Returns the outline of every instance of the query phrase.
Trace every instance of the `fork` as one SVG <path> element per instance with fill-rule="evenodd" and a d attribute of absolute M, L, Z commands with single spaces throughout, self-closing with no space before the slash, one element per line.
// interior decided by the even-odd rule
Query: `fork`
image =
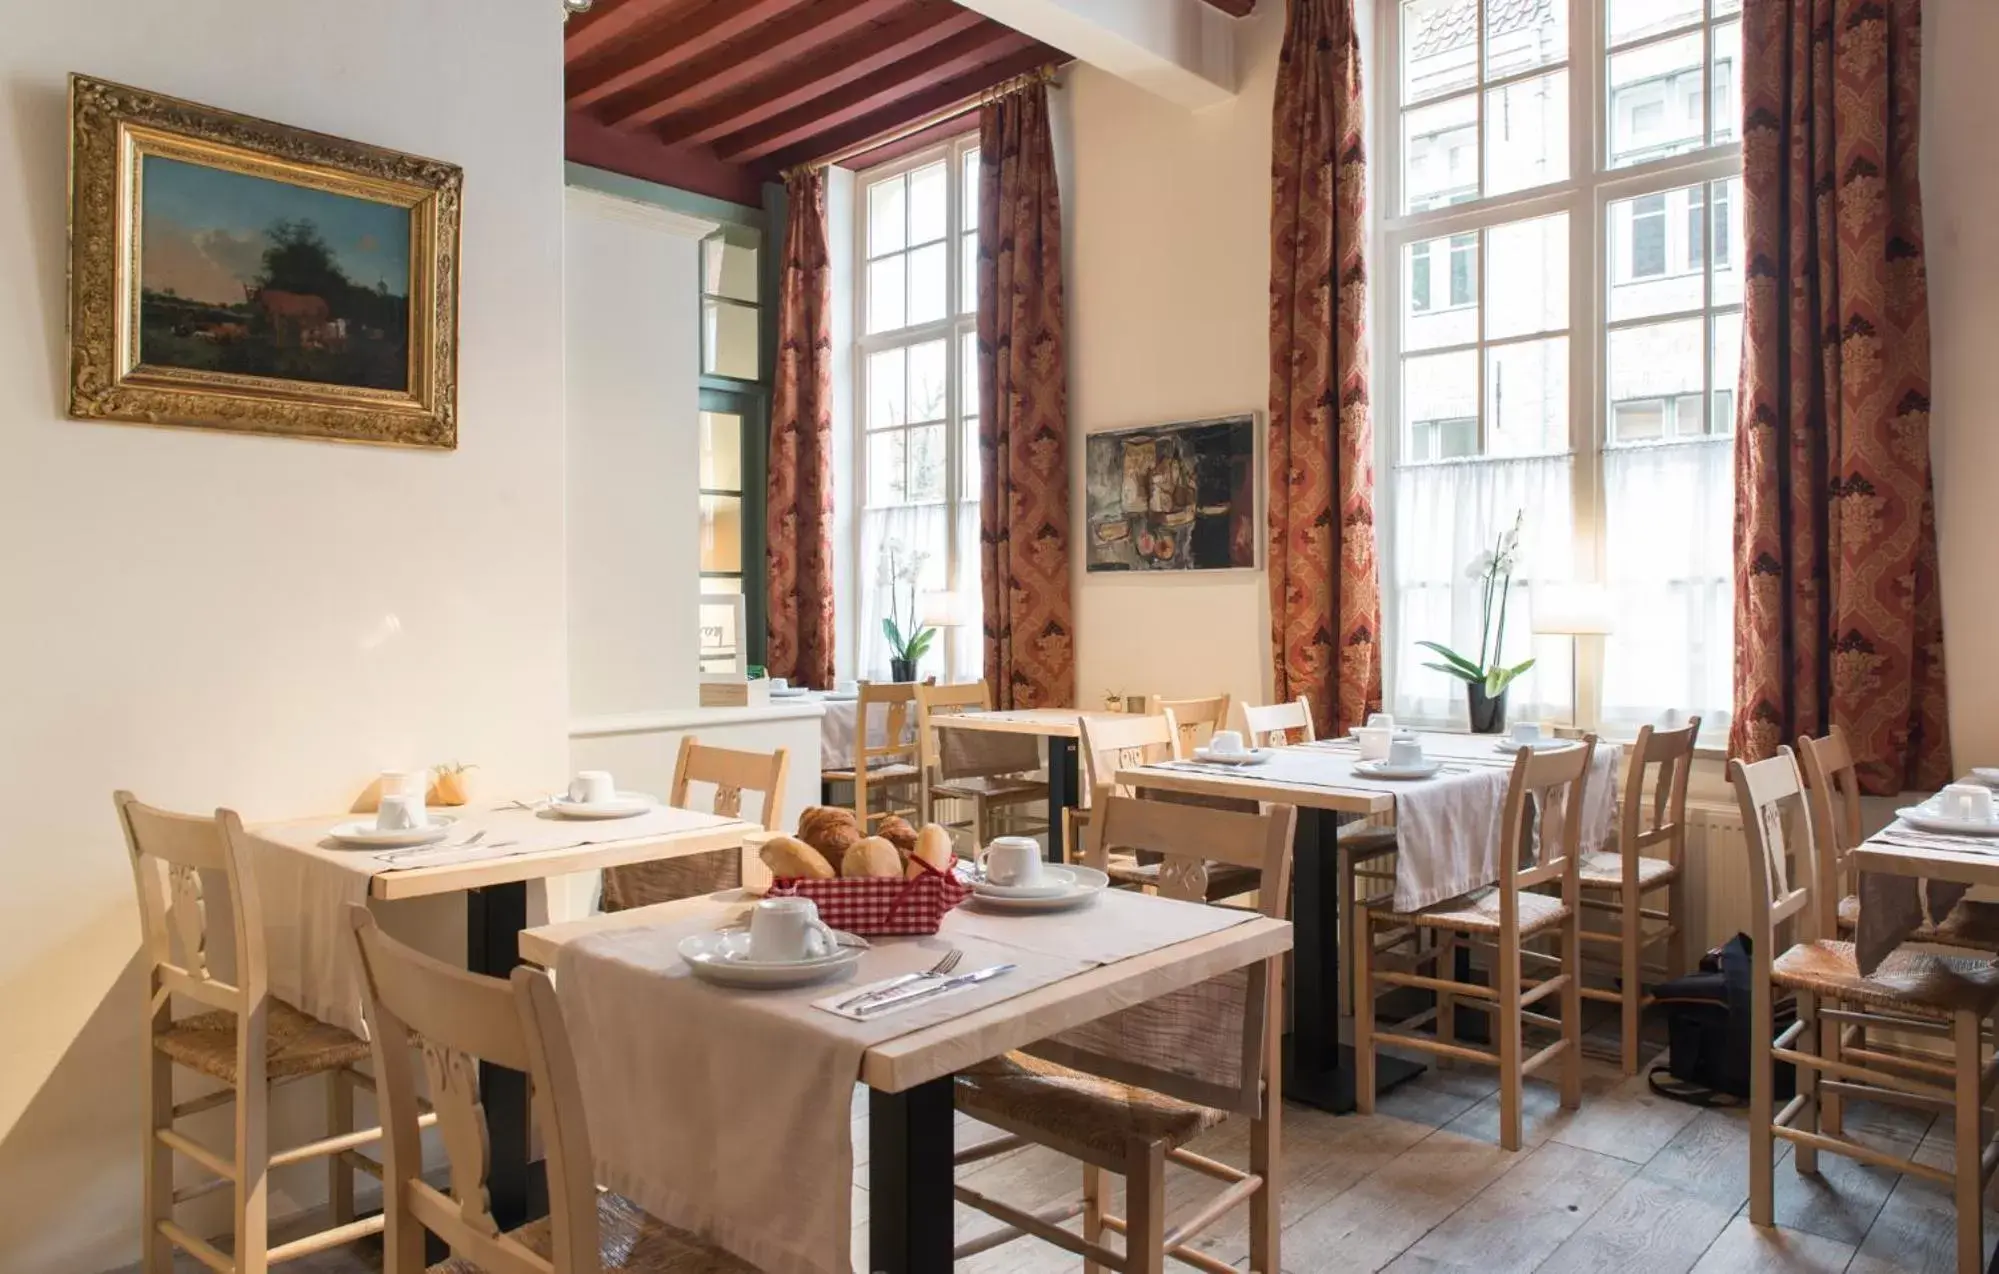
<path fill-rule="evenodd" d="M 845 1010 L 889 992 L 923 979 L 944 977 L 953 972 L 962 959 L 963 951 L 952 947 L 930 970 L 902 975 L 890 982 L 842 1000 L 833 1007 L 837 1010 Z"/>

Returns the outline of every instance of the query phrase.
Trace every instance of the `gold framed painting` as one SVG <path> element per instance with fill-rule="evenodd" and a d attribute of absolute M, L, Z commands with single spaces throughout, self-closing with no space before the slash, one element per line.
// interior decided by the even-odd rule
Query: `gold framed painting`
<path fill-rule="evenodd" d="M 80 75 L 71 75 L 69 413 L 76 418 L 211 428 L 442 449 L 456 446 L 457 280 L 462 172 L 457 166 L 331 137 Z"/>

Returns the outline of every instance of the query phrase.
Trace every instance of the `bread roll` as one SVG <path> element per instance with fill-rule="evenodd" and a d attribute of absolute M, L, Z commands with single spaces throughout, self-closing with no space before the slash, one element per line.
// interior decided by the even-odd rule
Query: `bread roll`
<path fill-rule="evenodd" d="M 912 879 L 922 874 L 925 865 L 945 873 L 951 872 L 955 857 L 950 831 L 938 824 L 932 823 L 924 826 L 917 835 L 905 874 Z"/>
<path fill-rule="evenodd" d="M 827 859 L 818 851 L 801 840 L 787 836 L 776 836 L 765 842 L 758 855 L 776 878 L 832 878 L 837 874 Z"/>
<path fill-rule="evenodd" d="M 831 863 L 842 863 L 846 851 L 864 835 L 852 810 L 841 807 L 813 806 L 807 808 L 801 816 L 799 826 L 799 838 L 816 849 Z"/>
<path fill-rule="evenodd" d="M 892 843 L 881 837 L 869 837 L 860 840 L 849 848 L 842 861 L 840 874 L 844 877 L 866 877 L 899 878 L 903 871 L 903 859 Z"/>
<path fill-rule="evenodd" d="M 890 841 L 905 857 L 914 851 L 918 839 L 918 832 L 907 820 L 898 815 L 888 815 L 879 822 L 875 835 Z"/>

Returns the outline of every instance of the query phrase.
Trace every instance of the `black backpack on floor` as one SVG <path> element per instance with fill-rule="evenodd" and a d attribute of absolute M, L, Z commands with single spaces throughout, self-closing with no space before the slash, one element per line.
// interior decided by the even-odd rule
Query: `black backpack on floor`
<path fill-rule="evenodd" d="M 1667 1017 L 1669 1040 L 1667 1065 L 1652 1069 L 1648 1082 L 1663 1096 L 1701 1106 L 1737 1105 L 1749 1098 L 1753 967 L 1750 938 L 1740 933 L 1723 946 L 1704 955 L 1697 971 L 1659 986 L 1652 1001 Z M 1789 1063 L 1774 1064 L 1774 1100 L 1782 1104 L 1795 1094 L 1795 1068 Z M 1774 1036 L 1795 1022 L 1795 1004 L 1787 998 L 1774 1004 L 1773 1022 L 1762 1027 Z"/>

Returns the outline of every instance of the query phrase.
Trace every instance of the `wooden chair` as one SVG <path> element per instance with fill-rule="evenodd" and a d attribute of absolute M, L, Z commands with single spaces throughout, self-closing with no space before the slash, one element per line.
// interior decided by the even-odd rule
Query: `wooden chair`
<path fill-rule="evenodd" d="M 861 682 L 858 691 L 854 765 L 822 770 L 822 784 L 841 782 L 852 784 L 856 817 L 865 831 L 891 814 L 920 815 L 921 790 L 920 743 L 910 729 L 918 684 Z M 871 723 L 879 706 L 885 728 L 879 744 L 873 743 Z M 898 806 L 894 799 L 897 791 L 905 792 L 910 804 Z M 881 794 L 883 808 L 874 810 L 871 790 Z"/>
<path fill-rule="evenodd" d="M 937 717 L 991 709 L 991 693 L 984 680 L 946 685 L 925 684 L 916 686 L 917 727 L 922 773 L 920 804 L 922 822 L 936 821 L 936 801 L 965 802 L 973 807 L 970 820 L 945 824 L 953 830 L 965 829 L 975 850 L 994 836 L 994 814 L 1014 815 L 1023 807 L 1047 802 L 1048 782 L 1030 775 L 1041 767 L 1040 744 L 1033 736 L 939 731 L 932 725 Z"/>
<path fill-rule="evenodd" d="M 1613 946 L 1618 954 L 1616 987 L 1582 987 L 1583 998 L 1620 1005 L 1621 1063 L 1625 1075 L 1637 1074 L 1641 1041 L 1641 1015 L 1646 999 L 1642 979 L 1648 970 L 1672 978 L 1687 972 L 1685 925 L 1687 910 L 1684 877 L 1688 781 L 1701 719 L 1694 717 L 1682 728 L 1665 731 L 1643 726 L 1631 749 L 1622 796 L 1618 849 L 1584 854 L 1579 875 L 1582 908 L 1617 916 L 1616 931 L 1582 930 L 1584 942 Z M 1663 965 L 1644 965 L 1643 952 L 1664 942 L 1668 947 Z M 1661 890 L 1669 891 L 1665 911 L 1644 908 L 1644 898 Z M 1649 774 L 1653 785 L 1648 826 L 1644 793 Z M 1644 851 L 1664 846 L 1665 857 L 1648 855 Z"/>
<path fill-rule="evenodd" d="M 439 1274 L 592 1274 L 754 1274 L 753 1267 L 655 1219 L 629 1200 L 597 1189 L 578 1072 L 552 981 L 546 972 L 525 967 L 515 969 L 510 982 L 456 969 L 385 936 L 365 907 L 347 909 L 366 990 L 365 1004 L 384 1112 L 384 1274 L 416 1274 L 423 1270 L 426 1229 L 451 1246 L 454 1258 L 431 1268 Z M 501 1233 L 487 1205 L 486 1129 L 476 1081 L 481 1060 L 528 1074 L 534 1119 L 545 1147 L 550 1215 L 510 1232 Z M 412 1049 L 385 1043 L 415 1039 L 448 1161 L 449 1193 L 424 1181 Z"/>
<path fill-rule="evenodd" d="M 1242 713 L 1247 745 L 1251 747 L 1281 746 L 1315 742 L 1315 730 L 1308 696 L 1302 695 L 1296 700 L 1270 705 L 1243 705 Z"/>
<path fill-rule="evenodd" d="M 1500 1145 L 1518 1151 L 1522 1138 L 1522 1087 L 1526 1076 L 1559 1059 L 1561 1106 L 1576 1110 L 1581 1100 L 1581 980 L 1579 928 L 1579 837 L 1585 787 L 1596 741 L 1592 734 L 1576 747 L 1519 752 L 1512 769 L 1502 812 L 1498 884 L 1415 912 L 1395 913 L 1391 897 L 1363 899 L 1357 909 L 1355 1047 L 1357 1109 L 1372 1114 L 1375 1096 L 1376 1049 L 1383 1043 L 1498 1067 L 1500 1074 Z M 1375 1026 L 1375 987 L 1416 987 L 1437 993 L 1434 1038 Z M 1455 1007 L 1460 1002 L 1494 1014 L 1498 1049 L 1471 1048 L 1454 1042 Z M 1491 945 L 1492 985 L 1457 982 L 1450 977 L 1458 941 Z M 1401 953 L 1376 951 L 1375 925 L 1437 931 L 1443 941 Z M 1556 1040 L 1523 1057 L 1525 1025 L 1556 1030 Z M 1555 966 L 1551 974 L 1531 982 L 1523 978 L 1523 962 L 1534 955 Z M 1539 834 L 1539 857 L 1530 862 L 1530 837 L 1553 826 L 1559 817 L 1560 843 Z M 1560 1020 L 1529 1009 L 1559 992 Z M 1556 940 L 1559 954 L 1529 952 L 1526 943 L 1543 937 Z M 1558 894 L 1537 892 L 1547 885 L 1559 885 Z"/>
<path fill-rule="evenodd" d="M 1083 1161 L 1083 1198 L 1030 1213 L 959 1184 L 956 1199 L 1005 1223 L 958 1245 L 959 1260 L 1027 1234 L 1083 1256 L 1086 1269 L 1159 1274 L 1168 1255 L 1206 1270 L 1232 1269 L 1191 1247 L 1194 1237 L 1245 1201 L 1250 1208 L 1249 1269 L 1269 1274 L 1279 1271 L 1280 1014 L 1274 1005 L 1280 964 L 1274 959 L 1127 1010 L 958 1073 L 955 1081 L 958 1109 L 1008 1134 L 958 1152 L 956 1164 L 970 1164 L 1033 1141 Z M 1166 896 L 1196 901 L 1207 896 L 1211 862 L 1256 870 L 1264 915 L 1285 917 L 1295 812 L 1289 805 L 1243 812 L 1108 796 L 1096 808 L 1089 835 L 1100 846 L 1142 847 L 1166 856 L 1159 887 Z M 1231 1114 L 1251 1119 L 1248 1169 L 1242 1171 L 1184 1149 L 1186 1143 Z M 1166 1214 L 1166 1166 L 1170 1161 L 1222 1182 L 1224 1187 L 1170 1226 Z M 1108 1213 L 1107 1172 L 1125 1177 L 1127 1212 L 1123 1218 Z M 1122 1253 L 1103 1244 L 1106 1229 L 1125 1236 Z M 1081 1236 L 1060 1224 L 1081 1215 Z"/>
<path fill-rule="evenodd" d="M 719 815 L 741 818 L 744 792 L 759 794 L 762 827 L 771 831 L 782 831 L 783 797 L 788 767 L 787 749 L 764 753 L 701 745 L 693 735 L 681 739 L 668 804 L 680 808 L 696 808 L 690 804 L 691 789 L 696 783 L 713 789 L 708 808 Z M 602 876 L 603 911 L 611 912 L 704 894 L 741 885 L 741 854 L 737 848 L 608 868 Z"/>
<path fill-rule="evenodd" d="M 1079 743 L 1087 805 L 1076 809 L 1071 824 L 1079 862 L 1105 872 L 1118 885 L 1159 890 L 1165 857 L 1139 845 L 1110 847 L 1087 835 L 1096 810 L 1111 798 L 1137 795 L 1114 778 L 1120 769 L 1180 758 L 1183 736 L 1171 711 L 1155 715 L 1112 715 L 1082 720 Z M 1218 861 L 1210 865 L 1204 902 L 1232 898 L 1256 889 L 1262 871 Z M 1175 798 L 1161 792 L 1156 798 L 1182 804 L 1199 804 L 1215 808 L 1256 810 L 1256 803 Z"/>
<path fill-rule="evenodd" d="M 1766 1228 L 1774 1223 L 1774 1148 L 1777 1137 L 1792 1142 L 1798 1172 L 1815 1175 L 1822 1150 L 1945 1184 L 1953 1190 L 1957 1213 L 1956 1269 L 1973 1274 L 1983 1267 L 1983 1190 L 1999 1152 L 1990 1141 L 1984 1107 L 1999 1076 L 1999 1056 L 1981 1061 L 1981 1036 L 1999 1001 L 1999 974 L 1987 959 L 1926 954 L 1900 947 L 1872 975 L 1859 972 L 1852 943 L 1816 936 L 1826 909 L 1814 905 L 1819 864 L 1800 773 L 1788 746 L 1775 757 L 1751 764 L 1732 759 L 1729 769 L 1742 816 L 1750 867 L 1753 976 L 1751 990 L 1750 1221 Z M 1823 1126 L 1822 1104 L 1826 1098 L 1864 1098 L 1944 1112 L 1954 1121 L 1953 1165 L 1944 1169 L 1855 1141 Z M 1946 1041 L 1949 1054 L 1870 1065 L 1845 1053 L 1841 1031 L 1851 1024 Z M 1797 1095 L 1775 1110 L 1773 1060 L 1796 1067 Z M 1773 1002 L 1779 987 L 1795 995 L 1797 1020 L 1774 1037 Z"/>
<path fill-rule="evenodd" d="M 1152 717 L 1171 713 L 1179 732 L 1179 755 L 1183 757 L 1192 754 L 1196 748 L 1204 746 L 1216 731 L 1228 728 L 1232 698 L 1229 694 L 1211 697 L 1168 701 L 1154 694 L 1147 699 L 1146 713 Z"/>
<path fill-rule="evenodd" d="M 374 1087 L 355 1067 L 369 1057 L 368 1043 L 269 994 L 262 917 L 241 821 L 231 810 L 200 818 L 154 809 L 122 790 L 113 797 L 133 863 L 141 913 L 147 977 L 147 1078 L 141 1089 L 147 1130 L 143 1183 L 143 1274 L 171 1274 L 176 1246 L 212 1269 L 237 1274 L 264 1274 L 272 1265 L 380 1232 L 382 1219 L 355 1220 L 352 1172 L 378 1170 L 356 1148 L 376 1143 L 381 1129 L 353 1129 L 353 1089 Z M 326 1158 L 332 1227 L 273 1247 L 268 1240 L 268 1175 L 272 1167 Z M 269 1146 L 269 1092 L 280 1085 L 317 1074 L 327 1077 L 327 1138 L 275 1152 Z M 175 1205 L 221 1189 L 233 1189 L 233 1251 L 225 1254 L 175 1221 Z M 233 917 L 234 983 L 224 980 L 209 963 L 212 933 L 203 873 L 226 886 L 222 906 Z M 234 1102 L 234 1142 L 227 1151 L 210 1148 L 175 1128 L 176 1120 Z M 176 1105 L 172 1081 L 176 1065 L 203 1074 L 223 1088 Z M 210 1181 L 175 1190 L 174 1155 L 188 1157 L 214 1176 Z M 206 1006 L 208 1011 L 176 1019 L 171 1005 L 176 996 Z"/>

